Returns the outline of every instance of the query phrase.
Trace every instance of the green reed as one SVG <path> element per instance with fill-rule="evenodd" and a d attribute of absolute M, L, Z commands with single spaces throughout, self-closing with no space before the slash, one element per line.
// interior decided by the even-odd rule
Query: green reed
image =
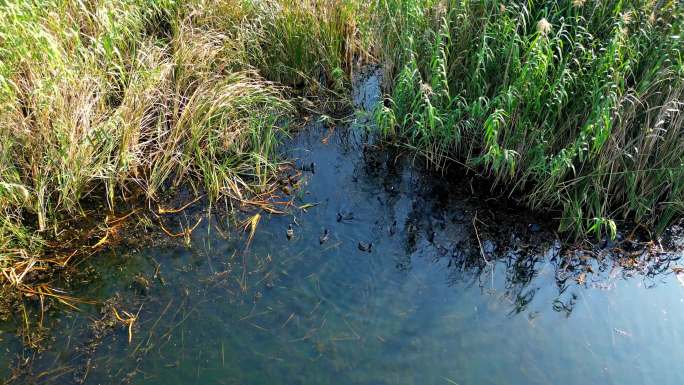
<path fill-rule="evenodd" d="M 454 159 L 492 179 L 492 186 L 522 195 L 530 206 L 537 209 L 560 209 L 560 229 L 579 235 L 588 233 L 615 235 L 617 225 L 628 220 L 658 231 L 684 212 L 684 136 L 682 131 L 684 76 L 681 31 L 684 10 L 676 2 L 622 1 L 573 1 L 545 2 L 394 0 L 380 0 L 374 5 L 387 77 L 392 80 L 385 103 L 376 110 L 377 129 L 388 138 L 408 144 L 439 170 L 451 165 Z"/>

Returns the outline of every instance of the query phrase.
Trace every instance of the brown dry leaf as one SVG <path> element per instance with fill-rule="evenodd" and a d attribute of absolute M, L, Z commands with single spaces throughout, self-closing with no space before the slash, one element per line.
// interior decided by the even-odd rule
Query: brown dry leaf
<path fill-rule="evenodd" d="M 586 281 L 586 273 L 583 272 L 579 274 L 579 275 L 576 279 L 577 283 L 581 285 L 583 285 Z"/>

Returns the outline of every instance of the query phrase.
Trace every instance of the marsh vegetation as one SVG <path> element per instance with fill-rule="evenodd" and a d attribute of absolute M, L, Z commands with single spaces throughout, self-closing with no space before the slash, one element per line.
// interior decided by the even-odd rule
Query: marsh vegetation
<path fill-rule="evenodd" d="M 682 212 L 684 200 L 684 146 L 683 123 L 684 80 L 681 32 L 684 7 L 678 2 L 621 1 L 499 2 L 452 2 L 386 0 L 380 19 L 393 21 L 377 26 L 382 30 L 381 51 L 393 84 L 385 104 L 376 115 L 382 134 L 408 144 L 438 168 L 459 164 L 490 178 L 493 184 L 512 194 L 521 194 L 530 207 L 539 209 L 558 208 L 559 229 L 579 235 L 615 236 L 617 226 L 628 220 L 658 232 Z"/>
<path fill-rule="evenodd" d="M 655 234 L 674 221 L 684 211 L 684 136 L 682 132 L 684 80 L 681 33 L 684 8 L 678 1 L 587 1 L 533 2 L 405 0 L 313 0 L 294 2 L 281 0 L 103 1 L 0 1 L 0 282 L 28 292 L 30 273 L 68 265 L 74 256 L 91 253 L 116 237 L 116 226 L 126 218 L 119 207 L 152 207 L 182 186 L 207 197 L 210 204 L 260 203 L 272 198 L 280 159 L 275 146 L 303 114 L 315 111 L 337 116 L 346 109 L 351 76 L 364 62 L 383 65 L 385 99 L 377 105 L 370 130 L 390 143 L 409 149 L 437 171 L 464 169 L 472 176 L 484 176 L 496 191 L 519 197 L 532 209 L 552 212 L 560 230 L 575 236 L 615 236 L 618 226 L 642 227 Z"/>
<path fill-rule="evenodd" d="M 684 8 L 676 1 L 581 1 L 539 2 L 420 0 L 90 0 L 0 0 L 0 363 L 2 383 L 294 383 L 425 384 L 463 383 L 578 384 L 592 378 L 623 384 L 679 384 L 682 338 L 676 325 L 684 320 L 681 308 L 684 192 L 683 67 L 681 31 Z"/>

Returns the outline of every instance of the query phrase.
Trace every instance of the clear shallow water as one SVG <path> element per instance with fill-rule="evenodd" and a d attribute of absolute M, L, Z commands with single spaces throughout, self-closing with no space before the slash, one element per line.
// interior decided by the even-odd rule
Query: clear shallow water
<path fill-rule="evenodd" d="M 579 263 L 583 254 L 564 249 L 545 228 L 545 222 L 472 194 L 466 184 L 434 182 L 396 154 L 378 154 L 366 148 L 358 129 L 331 131 L 319 125 L 293 139 L 288 146 L 301 165 L 316 162 L 315 173 L 306 172 L 298 204 L 319 203 L 305 212 L 295 209 L 295 217 L 263 215 L 249 248 L 244 233 L 225 230 L 227 218 L 215 214 L 194 231 L 190 247 L 173 243 L 121 247 L 93 257 L 84 265 L 94 272 L 88 282 L 72 283 L 77 295 L 102 301 L 115 296 L 117 309 L 139 314 L 129 345 L 127 329 L 120 324 L 99 334 L 93 326 L 94 319 L 111 319 L 111 309 L 104 305 L 84 306 L 81 313 L 50 310 L 44 323 L 52 329 L 50 348 L 40 353 L 22 349 L 15 332 L 17 322 L 0 326 L 0 359 L 8 365 L 1 375 L 9 378 L 9 368 L 29 357 L 23 374 L 15 383 L 94 384 L 517 384 L 682 384 L 684 375 L 678 368 L 684 356 L 684 289 L 670 268 L 677 265 L 678 251 L 650 257 L 654 262 L 636 272 L 621 267 L 597 249 L 604 262 Z M 206 213 L 199 207 L 168 222 L 192 223 Z M 370 253 L 359 250 L 358 241 L 374 243 Z M 288 242 L 285 229 L 294 222 L 295 237 Z M 353 212 L 353 219 L 338 222 L 336 214 Z M 331 235 L 322 246 L 318 238 L 326 227 Z M 151 282 L 149 290 L 140 289 L 138 276 Z"/>

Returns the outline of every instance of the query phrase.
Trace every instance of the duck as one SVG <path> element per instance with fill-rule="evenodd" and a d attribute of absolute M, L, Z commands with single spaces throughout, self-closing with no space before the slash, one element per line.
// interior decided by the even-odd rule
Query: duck
<path fill-rule="evenodd" d="M 429 231 L 427 235 L 427 240 L 432 244 L 434 243 L 436 232 L 434 231 Z"/>
<path fill-rule="evenodd" d="M 397 222 L 396 220 L 390 225 L 389 229 L 389 233 L 391 237 L 392 236 L 396 233 L 397 227 Z"/>
<path fill-rule="evenodd" d="M 304 164 L 299 167 L 300 171 L 306 172 L 310 172 L 313 174 L 315 174 L 315 164 L 316 163 L 312 162 L 308 164 Z"/>
<path fill-rule="evenodd" d="M 372 250 L 372 243 L 366 243 L 362 241 L 359 241 L 358 245 L 358 249 L 365 252 L 369 252 L 369 254 Z"/>
<path fill-rule="evenodd" d="M 329 231 L 328 229 L 324 229 L 323 233 L 319 238 L 319 242 L 321 245 L 328 241 L 329 237 Z"/>
<path fill-rule="evenodd" d="M 338 212 L 337 215 L 337 222 L 340 222 L 348 220 L 352 220 L 354 217 L 354 216 L 353 212 L 348 212 L 346 213 L 342 212 Z"/>
<path fill-rule="evenodd" d="M 294 231 L 292 227 L 292 224 L 289 224 L 286 233 L 287 239 L 290 240 L 294 237 Z"/>

